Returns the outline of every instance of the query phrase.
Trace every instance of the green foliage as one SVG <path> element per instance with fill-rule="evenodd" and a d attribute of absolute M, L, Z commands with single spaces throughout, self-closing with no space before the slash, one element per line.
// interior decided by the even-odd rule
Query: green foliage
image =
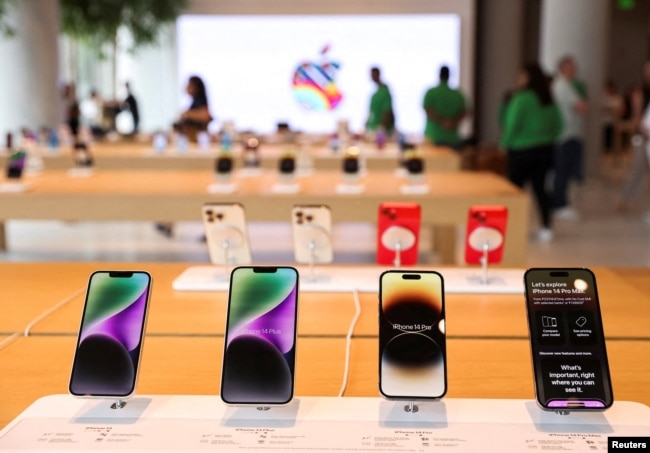
<path fill-rule="evenodd" d="M 12 25 L 6 21 L 6 17 L 11 6 L 17 0 L 0 0 L 0 38 L 5 37 L 11 37 L 15 35 L 15 31 Z"/>
<path fill-rule="evenodd" d="M 182 12 L 187 4 L 186 0 L 60 0 L 61 27 L 64 33 L 98 48 L 105 44 L 114 43 L 119 29 L 123 27 L 129 30 L 133 38 L 134 48 L 155 43 L 161 26 L 174 21 Z"/>

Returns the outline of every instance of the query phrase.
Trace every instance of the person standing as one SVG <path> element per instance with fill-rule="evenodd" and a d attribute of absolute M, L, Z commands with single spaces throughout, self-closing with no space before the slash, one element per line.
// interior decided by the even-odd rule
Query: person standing
<path fill-rule="evenodd" d="M 372 67 L 370 72 L 371 80 L 377 85 L 377 89 L 372 96 L 370 102 L 368 119 L 366 123 L 366 131 L 376 134 L 381 128 L 385 134 L 390 135 L 393 133 L 395 126 L 395 120 L 392 102 L 392 97 L 388 86 L 382 81 L 379 67 Z"/>
<path fill-rule="evenodd" d="M 107 131 L 104 127 L 104 102 L 98 91 L 95 89 L 91 89 L 88 98 L 84 100 L 80 103 L 80 112 L 86 126 L 89 128 L 92 135 L 95 139 L 100 139 L 104 137 Z"/>
<path fill-rule="evenodd" d="M 179 120 L 174 125 L 175 129 L 185 134 L 192 141 L 196 143 L 197 133 L 201 131 L 207 131 L 208 125 L 213 119 L 209 109 L 207 93 L 205 85 L 201 77 L 194 75 L 189 77 L 186 88 L 186 92 L 191 98 L 191 104 L 181 115 Z"/>
<path fill-rule="evenodd" d="M 565 56 L 558 63 L 558 73 L 552 84 L 552 93 L 561 113 L 564 127 L 554 153 L 554 164 L 555 170 L 553 200 L 554 215 L 559 218 L 576 219 L 580 216 L 575 209 L 569 206 L 568 195 L 569 183 L 572 178 L 581 182 L 583 178 L 584 156 L 585 122 L 588 109 L 586 86 L 577 77 L 578 68 L 575 59 L 571 56 Z"/>
<path fill-rule="evenodd" d="M 502 133 L 499 146 L 507 151 L 507 174 L 511 182 L 523 188 L 528 181 L 532 186 L 542 225 L 538 235 L 539 241 L 548 242 L 554 237 L 551 227 L 551 206 L 549 196 L 546 191 L 545 182 L 548 173 L 552 167 L 554 146 L 562 130 L 562 120 L 560 112 L 553 100 L 548 79 L 537 63 L 531 63 L 524 66 L 519 76 L 523 87 L 515 92 L 505 108 Z"/>
<path fill-rule="evenodd" d="M 129 110 L 131 114 L 133 122 L 133 126 L 132 135 L 138 134 L 139 129 L 139 125 L 140 119 L 138 103 L 136 99 L 131 90 L 130 82 L 126 82 L 125 85 L 127 95 L 123 102 L 123 107 Z"/>
<path fill-rule="evenodd" d="M 77 142 L 79 134 L 79 130 L 81 113 L 78 100 L 76 94 L 76 87 L 74 83 L 70 83 L 63 86 L 62 92 L 61 94 L 64 105 L 65 113 L 65 123 L 67 126 L 71 137 L 71 141 L 73 144 Z"/>
<path fill-rule="evenodd" d="M 623 212 L 629 209 L 631 204 L 639 198 L 650 171 L 650 161 L 648 155 L 648 149 L 650 134 L 650 60 L 643 65 L 642 84 L 633 88 L 628 97 L 629 109 L 628 116 L 634 134 L 631 138 L 632 152 L 632 160 L 622 188 L 621 197 L 616 206 L 617 210 Z M 646 213 L 643 220 L 650 224 L 650 213 Z"/>
<path fill-rule="evenodd" d="M 450 71 L 448 66 L 441 66 L 439 76 L 439 84 L 426 92 L 423 101 L 423 105 L 426 115 L 426 119 L 425 136 L 427 140 L 436 145 L 443 146 L 448 146 L 455 149 L 459 149 L 461 145 L 461 141 L 459 131 L 459 125 L 466 113 L 466 103 L 465 98 L 461 91 L 450 87 L 449 84 Z"/>

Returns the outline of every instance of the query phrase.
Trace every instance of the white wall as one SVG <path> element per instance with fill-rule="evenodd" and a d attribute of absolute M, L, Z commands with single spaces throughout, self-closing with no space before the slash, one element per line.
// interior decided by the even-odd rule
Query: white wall
<path fill-rule="evenodd" d="M 18 130 L 22 127 L 36 128 L 57 125 L 61 117 L 62 108 L 59 101 L 57 82 L 58 68 L 58 2 L 49 0 L 22 0 L 14 3 L 9 12 L 8 20 L 17 32 L 13 38 L 0 37 L 0 132 L 3 136 L 6 132 Z"/>

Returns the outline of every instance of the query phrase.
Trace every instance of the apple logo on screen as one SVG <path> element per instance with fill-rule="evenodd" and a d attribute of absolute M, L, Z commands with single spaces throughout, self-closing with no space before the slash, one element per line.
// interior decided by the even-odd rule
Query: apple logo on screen
<path fill-rule="evenodd" d="M 321 51 L 321 62 L 309 61 L 305 61 L 299 64 L 294 72 L 293 79 L 293 92 L 296 99 L 305 109 L 321 111 L 331 111 L 335 109 L 344 97 L 336 85 L 336 76 L 340 66 L 338 62 L 330 60 L 327 55 L 330 45 L 326 45 Z"/>

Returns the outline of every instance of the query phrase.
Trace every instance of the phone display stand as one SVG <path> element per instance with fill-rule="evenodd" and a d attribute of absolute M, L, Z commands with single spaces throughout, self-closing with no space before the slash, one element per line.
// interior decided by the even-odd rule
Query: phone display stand
<path fill-rule="evenodd" d="M 245 243 L 246 239 L 244 233 L 238 228 L 231 225 L 224 224 L 220 224 L 212 228 L 212 237 L 219 243 L 223 253 L 223 275 L 217 275 L 217 279 L 221 281 L 229 281 L 229 267 L 233 262 L 231 251 L 240 247 Z"/>
<path fill-rule="evenodd" d="M 408 172 L 407 169 L 402 166 L 400 166 L 394 170 L 394 173 L 395 177 L 401 178 L 405 178 L 408 176 Z"/>
<path fill-rule="evenodd" d="M 254 167 L 248 167 L 244 166 L 237 171 L 238 176 L 244 178 L 251 178 L 258 177 L 263 173 L 262 169 L 258 166 Z"/>
<path fill-rule="evenodd" d="M 383 246 L 390 250 L 395 252 L 395 258 L 393 264 L 397 267 L 401 266 L 401 252 L 407 250 L 415 245 L 416 237 L 414 233 L 407 228 L 399 226 L 391 226 L 385 230 L 381 237 L 381 242 Z"/>
<path fill-rule="evenodd" d="M 346 397 L 299 397 L 286 406 L 275 406 L 270 410 L 259 410 L 255 407 L 227 406 L 215 395 L 156 395 L 130 400 L 126 410 L 109 410 L 105 401 L 86 400 L 65 395 L 48 395 L 36 401 L 0 431 L 0 450 L 49 452 L 113 450 L 146 452 L 229 451 L 275 451 L 312 452 L 316 444 L 320 450 L 369 452 L 384 451 L 451 451 L 466 452 L 543 451 L 553 447 L 566 452 L 605 451 L 608 437 L 650 436 L 650 408 L 640 403 L 618 400 L 612 408 L 604 412 L 576 412 L 566 416 L 540 410 L 533 401 L 505 399 L 466 399 L 448 398 L 439 402 L 421 402 L 418 412 L 407 413 L 403 408 L 404 402 L 383 401 L 378 398 Z M 390 443 L 390 447 L 375 445 L 374 440 Z M 362 439 L 369 441 L 360 445 Z"/>
<path fill-rule="evenodd" d="M 309 259 L 308 263 L 309 267 L 309 275 L 304 279 L 308 282 L 315 282 L 319 280 L 319 278 L 315 273 L 315 265 L 318 251 L 324 249 L 331 247 L 331 239 L 326 230 L 317 225 L 308 224 L 302 226 L 296 234 L 297 236 L 296 245 L 309 251 Z M 323 275 L 324 280 L 329 279 Z"/>
<path fill-rule="evenodd" d="M 75 178 L 83 178 L 92 176 L 94 173 L 94 169 L 91 167 L 73 167 L 75 168 L 70 168 L 67 172 L 68 176 Z"/>
<path fill-rule="evenodd" d="M 111 404 L 110 408 L 115 410 L 119 410 L 124 408 L 127 404 L 127 402 L 121 399 L 117 399 Z"/>
<path fill-rule="evenodd" d="M 495 250 L 502 246 L 504 238 L 502 233 L 497 229 L 489 227 L 479 227 L 470 233 L 468 240 L 468 246 L 477 251 L 481 251 L 483 255 L 480 260 L 482 271 L 481 284 L 486 285 L 489 283 L 488 273 L 489 255 L 490 252 Z"/>
<path fill-rule="evenodd" d="M 21 181 L 6 181 L 1 183 L 0 184 L 0 193 L 21 193 L 27 191 L 27 184 Z"/>
<path fill-rule="evenodd" d="M 25 162 L 25 174 L 35 175 L 41 173 L 45 168 L 44 160 L 41 156 L 37 155 L 29 155 Z"/>
<path fill-rule="evenodd" d="M 342 194 L 357 195 L 363 193 L 365 190 L 365 185 L 358 182 L 358 178 L 356 182 L 346 181 L 344 177 L 344 182 L 337 184 L 336 189 L 337 194 Z"/>
<path fill-rule="evenodd" d="M 291 176 L 281 175 L 279 180 L 271 186 L 272 193 L 279 194 L 295 194 L 300 192 L 300 185 L 295 180 L 295 175 L 292 174 Z"/>
<path fill-rule="evenodd" d="M 238 185 L 228 179 L 223 179 L 210 184 L 207 188 L 207 192 L 213 194 L 228 194 L 236 192 L 238 188 Z"/>
<path fill-rule="evenodd" d="M 409 178 L 409 182 L 400 186 L 400 193 L 404 195 L 419 195 L 428 194 L 430 191 L 430 186 L 426 183 L 411 181 L 410 175 L 406 177 Z"/>
<path fill-rule="evenodd" d="M 408 413 L 415 413 L 419 411 L 419 407 L 417 405 L 415 401 L 409 401 L 404 407 L 404 411 Z"/>
<path fill-rule="evenodd" d="M 480 277 L 477 272 L 468 275 L 468 268 L 448 267 L 436 267 L 445 279 L 445 291 L 449 294 L 514 294 L 523 295 L 524 291 L 523 280 L 524 269 L 510 269 L 500 268 L 491 272 L 489 285 L 483 285 L 479 283 Z M 327 280 L 318 279 L 315 283 L 301 280 L 301 292 L 344 292 L 357 291 L 361 293 L 376 293 L 379 276 L 386 269 L 382 266 L 374 265 L 335 265 L 329 264 L 321 267 L 327 272 Z M 196 265 L 185 268 L 174 280 L 172 286 L 175 291 L 228 291 L 227 282 L 216 280 L 215 275 L 215 265 Z M 296 266 L 301 276 L 310 274 L 307 264 Z"/>
<path fill-rule="evenodd" d="M 300 150 L 297 155 L 296 160 L 296 173 L 298 177 L 307 177 L 313 175 L 314 171 L 314 162 L 312 158 L 307 150 Z"/>

